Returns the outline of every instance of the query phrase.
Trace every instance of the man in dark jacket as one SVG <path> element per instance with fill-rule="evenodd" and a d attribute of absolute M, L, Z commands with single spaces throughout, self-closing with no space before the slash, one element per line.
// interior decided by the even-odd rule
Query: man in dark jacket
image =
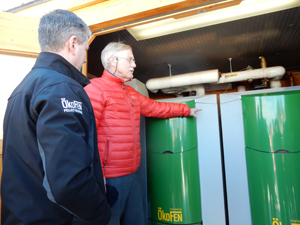
<path fill-rule="evenodd" d="M 3 159 L 3 170 L 1 190 L 2 202 L 2 225 L 41 224 L 45 225 L 72 224 L 75 219 L 78 224 L 89 224 L 106 225 L 110 218 L 110 208 L 106 200 L 104 182 L 97 147 L 97 139 L 94 114 L 89 98 L 83 88 L 90 81 L 80 73 L 82 64 L 86 62 L 86 52 L 88 48 L 88 40 L 91 34 L 90 30 L 86 24 L 72 12 L 61 10 L 55 10 L 42 17 L 39 26 L 39 40 L 41 51 L 32 70 L 12 93 L 9 99 L 4 120 Z"/>

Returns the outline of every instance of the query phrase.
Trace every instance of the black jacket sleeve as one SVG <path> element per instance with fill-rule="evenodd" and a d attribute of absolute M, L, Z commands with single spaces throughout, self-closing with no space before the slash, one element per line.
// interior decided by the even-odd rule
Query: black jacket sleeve
<path fill-rule="evenodd" d="M 106 201 L 104 185 L 97 145 L 94 115 L 88 98 L 82 87 L 63 82 L 58 84 L 48 87 L 41 91 L 33 100 L 32 106 L 38 116 L 36 125 L 37 133 L 37 140 L 39 147 L 39 151 L 42 158 L 44 171 L 44 178 L 43 185 L 47 192 L 48 198 L 76 216 L 82 219 L 98 225 L 107 224 L 110 218 L 110 208 Z"/>

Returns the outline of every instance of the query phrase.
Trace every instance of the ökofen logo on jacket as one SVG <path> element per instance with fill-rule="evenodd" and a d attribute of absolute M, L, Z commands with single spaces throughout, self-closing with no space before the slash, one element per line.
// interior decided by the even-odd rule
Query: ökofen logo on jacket
<path fill-rule="evenodd" d="M 64 99 L 66 98 L 61 98 L 61 102 L 64 109 L 64 112 L 74 112 L 82 114 L 82 102 L 74 101 L 76 100 L 71 101 Z"/>

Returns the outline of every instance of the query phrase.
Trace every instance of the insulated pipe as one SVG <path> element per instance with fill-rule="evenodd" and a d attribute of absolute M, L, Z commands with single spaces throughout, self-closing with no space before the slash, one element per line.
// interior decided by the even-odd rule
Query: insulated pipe
<path fill-rule="evenodd" d="M 146 83 L 146 85 L 147 89 L 154 93 L 161 89 L 171 88 L 176 87 L 188 86 L 193 85 L 207 83 L 213 83 L 218 82 L 219 78 L 219 71 L 216 69 L 212 70 L 210 70 L 199 72 L 190 73 L 159 78 L 155 78 L 149 79 Z"/>
<path fill-rule="evenodd" d="M 185 91 L 194 91 L 196 92 L 196 96 L 203 95 L 205 95 L 205 89 L 203 85 L 201 84 L 197 85 L 193 85 L 188 87 Z"/>
<path fill-rule="evenodd" d="M 281 83 L 280 80 L 271 80 L 270 83 L 270 88 L 277 88 L 281 87 Z"/>
<path fill-rule="evenodd" d="M 281 66 L 277 66 L 273 67 L 263 68 L 258 69 L 241 71 L 228 73 L 222 73 L 220 79 L 218 69 L 199 72 L 189 73 L 185 74 L 159 78 L 154 78 L 147 80 L 146 85 L 147 89 L 154 93 L 162 89 L 166 89 L 166 92 L 173 91 L 177 89 L 183 91 L 180 89 L 190 89 L 188 86 L 201 84 L 206 83 L 226 83 L 242 81 L 247 80 L 261 79 L 266 78 L 272 78 L 272 80 L 280 80 L 285 73 L 285 68 Z"/>
<path fill-rule="evenodd" d="M 194 91 L 196 92 L 196 96 L 203 95 L 205 95 L 205 89 L 203 85 L 201 84 L 197 85 L 186 86 L 181 88 L 175 87 L 177 88 L 170 88 L 162 89 L 161 91 L 166 94 L 177 93 L 183 92 Z"/>
<path fill-rule="evenodd" d="M 243 92 L 246 91 L 246 87 L 243 85 L 241 85 L 237 87 L 237 91 L 239 92 Z"/>
<path fill-rule="evenodd" d="M 228 73 L 222 73 L 222 74 L 218 82 L 219 83 L 224 83 L 235 82 L 239 81 L 255 79 L 270 78 L 274 78 L 274 80 L 280 80 L 284 74 L 285 73 L 285 69 L 283 67 L 279 66 L 274 66 L 276 67 L 271 67 L 258 69 L 242 71 L 238 72 Z"/>

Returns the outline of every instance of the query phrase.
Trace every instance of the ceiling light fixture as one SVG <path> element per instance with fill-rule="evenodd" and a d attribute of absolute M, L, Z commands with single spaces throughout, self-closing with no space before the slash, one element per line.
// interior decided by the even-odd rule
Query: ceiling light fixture
<path fill-rule="evenodd" d="M 156 37 L 180 32 L 213 25 L 227 22 L 255 16 L 287 9 L 300 6 L 300 0 L 245 0 L 238 5 L 230 7 L 209 12 L 202 12 L 196 15 L 182 18 L 178 19 L 171 18 L 150 23 L 138 26 L 132 27 L 127 29 L 136 40 L 142 40 Z"/>

